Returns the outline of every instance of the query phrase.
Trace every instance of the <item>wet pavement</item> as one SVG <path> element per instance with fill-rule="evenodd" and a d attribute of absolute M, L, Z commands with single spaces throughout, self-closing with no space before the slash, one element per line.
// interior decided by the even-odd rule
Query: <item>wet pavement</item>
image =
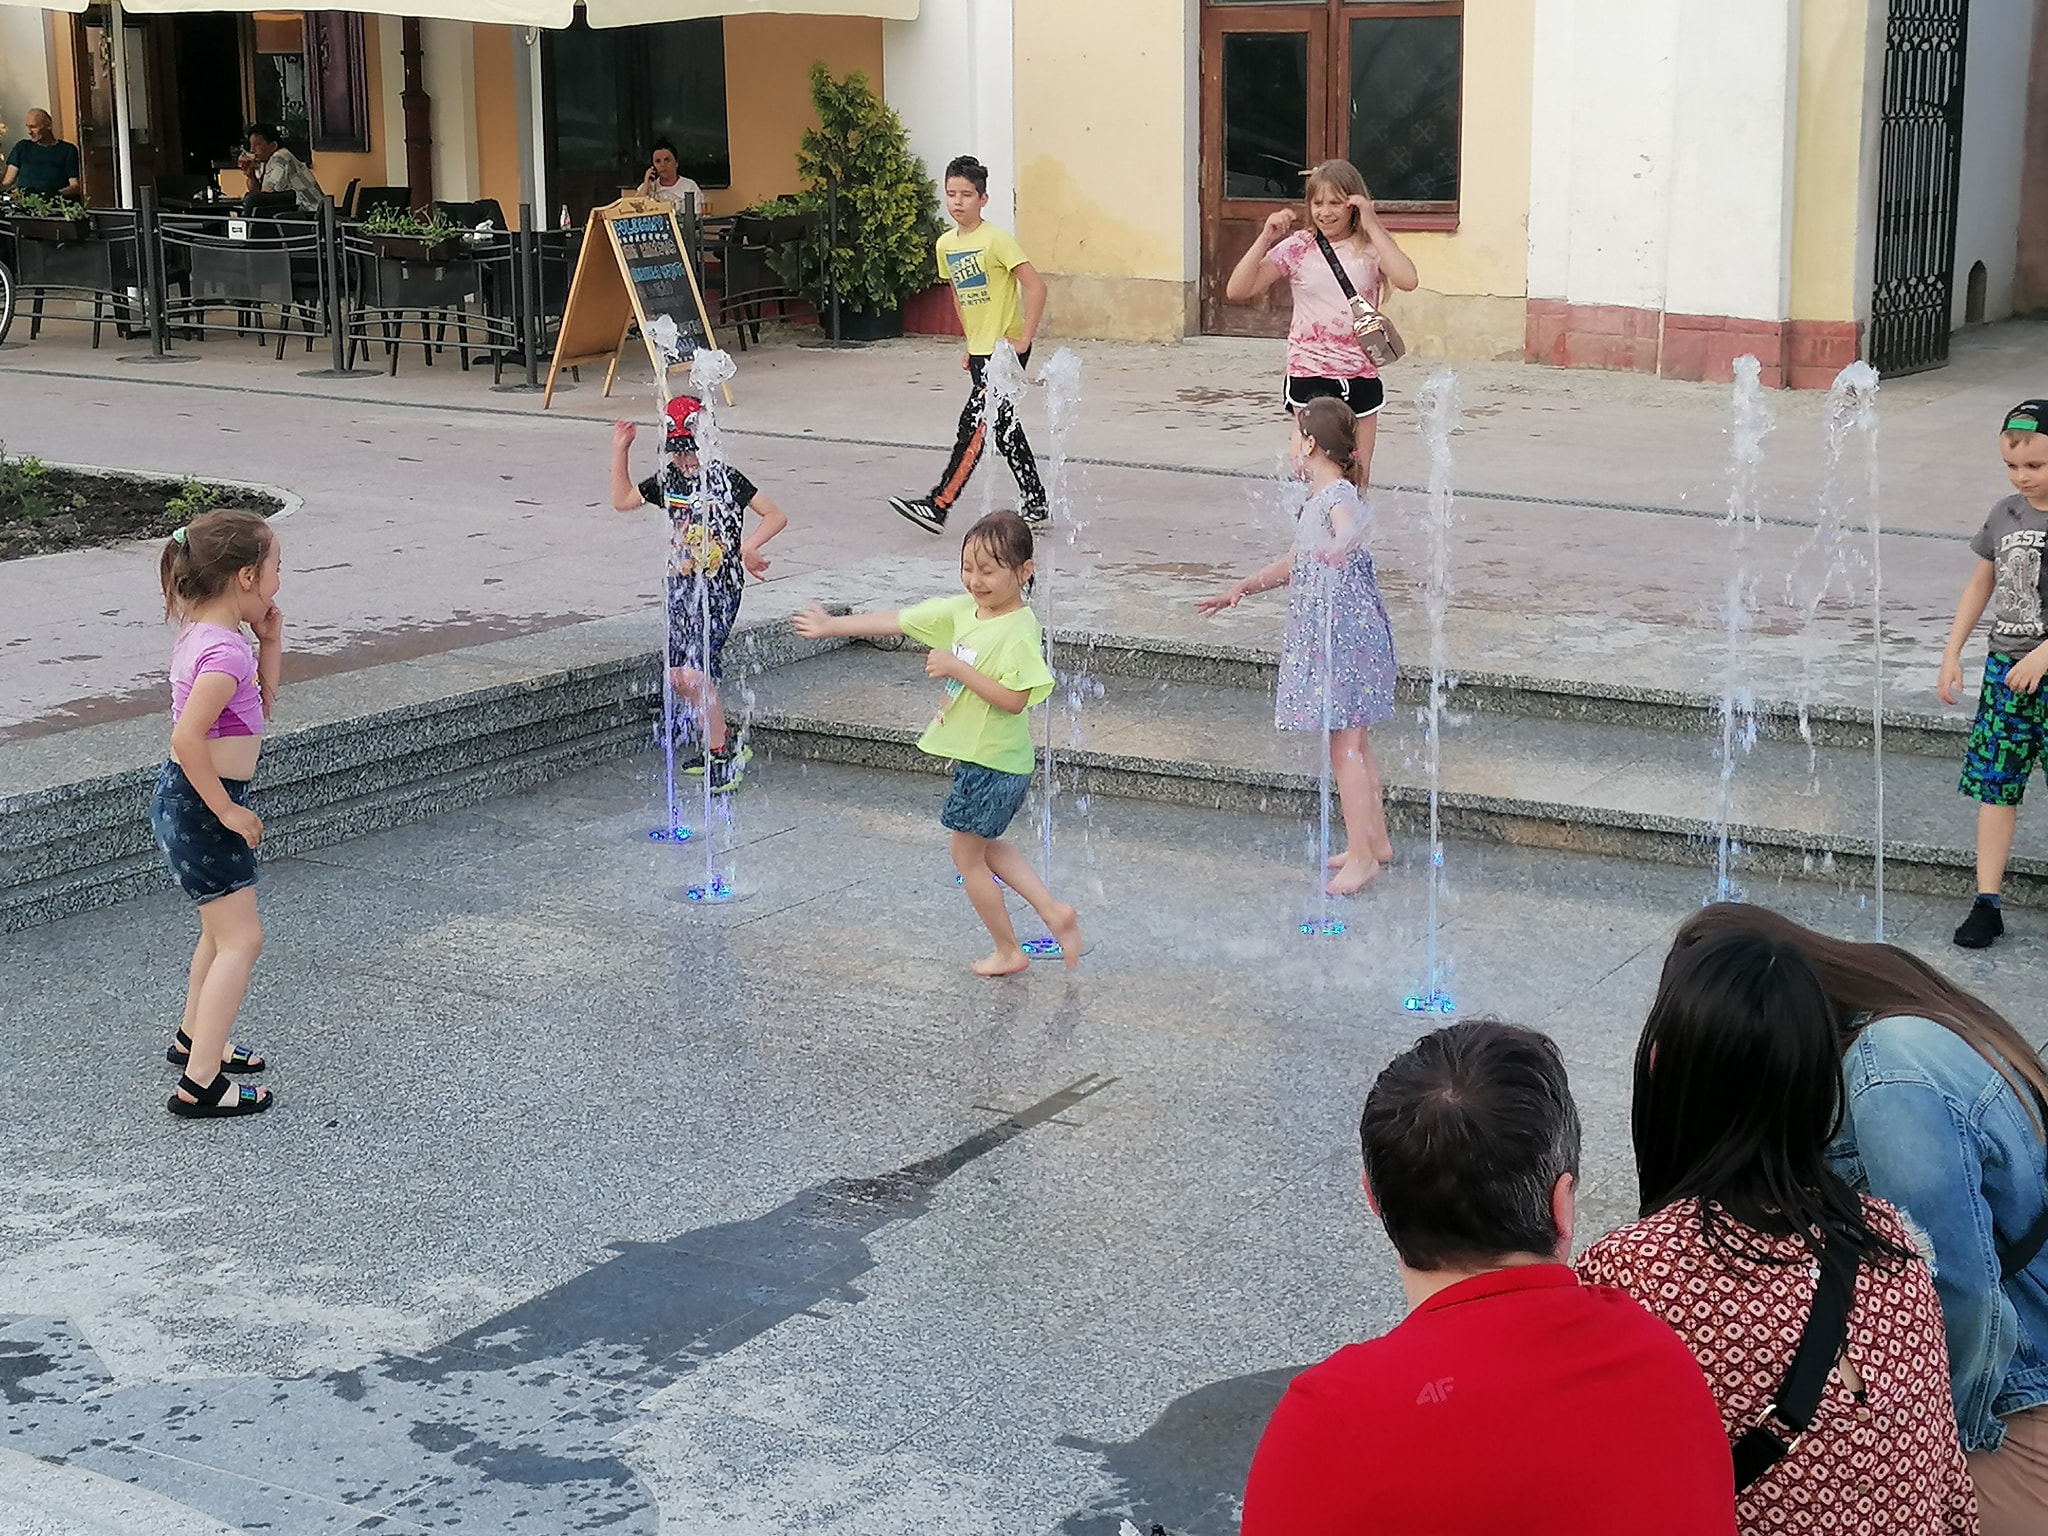
<path fill-rule="evenodd" d="M 1356 1114 L 1373 1073 L 1419 1029 L 1401 1004 L 1423 967 L 1424 862 L 1413 848 L 1347 914 L 1344 937 L 1305 939 L 1295 923 L 1312 905 L 1306 826 L 1101 798 L 1060 828 L 1054 883 L 1080 904 L 1094 947 L 1079 965 L 988 984 L 966 974 L 979 937 L 934 826 L 944 781 L 761 759 L 739 799 L 738 901 L 711 909 L 681 899 L 704 868 L 695 848 L 655 845 L 656 765 L 642 758 L 264 869 L 267 947 L 239 1037 L 271 1055 L 278 1108 L 239 1125 L 172 1121 L 161 1044 L 177 1008 L 193 918 L 176 896 L 152 897 L 0 940 L 17 1026 L 0 1043 L 11 1079 L 45 1084 L 1 1128 L 0 1299 L 0 1531 L 140 1536 L 237 1531 L 1032 1533 L 1113 1536 L 1123 1522 L 1225 1536 L 1257 1429 L 1291 1371 L 1399 1316 L 1391 1257 L 1357 1190 Z M 1703 897 L 1706 873 L 1454 844 L 1442 946 L 1461 1013 L 1496 1012 L 1550 1030 L 1564 1046 L 1587 1127 L 1583 1221 L 1588 1239 L 1630 1213 L 1626 1063 L 1670 930 Z M 2008 1004 L 2029 995 L 2044 949 L 2031 917 L 1985 955 L 1944 951 L 1947 906 L 1894 896 L 1890 931 Z M 1868 931 L 1859 891 L 1808 883 L 1750 893 L 1845 934 Z"/>

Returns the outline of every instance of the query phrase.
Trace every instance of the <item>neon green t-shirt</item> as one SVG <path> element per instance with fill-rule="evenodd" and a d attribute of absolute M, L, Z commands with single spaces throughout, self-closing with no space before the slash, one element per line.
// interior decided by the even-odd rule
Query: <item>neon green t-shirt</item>
<path fill-rule="evenodd" d="M 1023 336 L 1019 286 L 1013 275 L 1014 269 L 1030 261 L 1011 233 L 985 221 L 970 234 L 963 234 L 957 227 L 946 230 L 936 240 L 939 273 L 951 283 L 959 308 L 969 353 L 979 356 L 991 356 L 1003 338 L 1020 345 Z"/>
<path fill-rule="evenodd" d="M 998 709 L 956 680 L 945 681 L 946 698 L 918 744 L 926 754 L 1012 773 L 1031 774 L 1035 760 L 1027 712 L 1049 696 L 1056 682 L 1044 658 L 1042 633 L 1037 618 L 1027 605 L 994 618 L 979 618 L 973 594 L 929 600 L 899 612 L 903 634 L 935 649 L 947 649 L 984 675 L 1028 697 L 1027 710 L 1014 714 Z"/>

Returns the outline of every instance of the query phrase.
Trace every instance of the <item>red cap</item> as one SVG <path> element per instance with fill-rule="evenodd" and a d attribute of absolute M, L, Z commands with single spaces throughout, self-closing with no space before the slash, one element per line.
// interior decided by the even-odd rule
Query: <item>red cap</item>
<path fill-rule="evenodd" d="M 702 409 L 702 402 L 693 397 L 679 396 L 668 402 L 664 410 L 669 422 L 666 446 L 670 452 L 695 447 L 694 421 Z"/>

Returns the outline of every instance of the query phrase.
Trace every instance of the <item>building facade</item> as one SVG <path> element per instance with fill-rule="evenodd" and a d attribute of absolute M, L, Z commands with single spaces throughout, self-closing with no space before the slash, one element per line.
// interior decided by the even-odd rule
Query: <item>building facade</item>
<path fill-rule="evenodd" d="M 1734 356 L 1754 351 L 1774 384 L 1821 385 L 1859 354 L 1891 373 L 1940 362 L 1954 327 L 2048 308 L 2048 0 L 1394 0 L 915 0 L 880 0 L 867 15 L 776 15 L 772 0 L 689 1 L 690 19 L 611 30 L 546 30 L 336 12 L 128 16 L 137 177 L 204 171 L 228 157 L 243 120 L 272 116 L 303 137 L 322 185 L 407 185 L 425 159 L 437 198 L 522 201 L 522 163 L 541 162 L 545 218 L 580 215 L 638 179 L 651 140 L 670 137 L 716 213 L 792 190 L 811 62 L 867 73 L 899 112 L 928 167 L 972 151 L 993 169 L 991 216 L 1012 226 L 1051 284 L 1057 334 L 1138 339 L 1280 333 L 1285 303 L 1226 304 L 1223 280 L 1267 213 L 1297 197 L 1303 169 L 1329 156 L 1357 162 L 1423 279 L 1388 305 L 1418 351 L 1724 379 Z M 49 102 L 103 201 L 113 179 L 105 16 L 0 7 L 0 120 Z"/>

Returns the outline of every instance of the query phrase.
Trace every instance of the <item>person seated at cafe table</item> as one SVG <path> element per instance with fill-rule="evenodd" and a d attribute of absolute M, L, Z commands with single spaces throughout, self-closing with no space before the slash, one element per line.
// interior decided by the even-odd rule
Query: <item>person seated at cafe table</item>
<path fill-rule="evenodd" d="M 639 190 L 642 196 L 671 204 L 679 215 L 687 209 L 686 199 L 695 198 L 696 212 L 701 216 L 705 211 L 701 187 L 692 179 L 680 175 L 677 152 L 673 143 L 665 138 L 654 142 L 650 157 L 651 162 Z"/>
<path fill-rule="evenodd" d="M 47 196 L 54 195 L 82 200 L 79 151 L 75 145 L 58 139 L 50 113 L 37 107 L 25 114 L 26 137 L 15 144 L 7 156 L 4 175 L 0 175 L 0 188 Z"/>
<path fill-rule="evenodd" d="M 304 163 L 280 144 L 280 130 L 271 123 L 251 124 L 248 134 L 248 151 L 239 157 L 238 164 L 246 179 L 248 193 L 267 192 L 288 192 L 294 195 L 300 210 L 316 212 L 325 200 L 325 193 Z"/>

